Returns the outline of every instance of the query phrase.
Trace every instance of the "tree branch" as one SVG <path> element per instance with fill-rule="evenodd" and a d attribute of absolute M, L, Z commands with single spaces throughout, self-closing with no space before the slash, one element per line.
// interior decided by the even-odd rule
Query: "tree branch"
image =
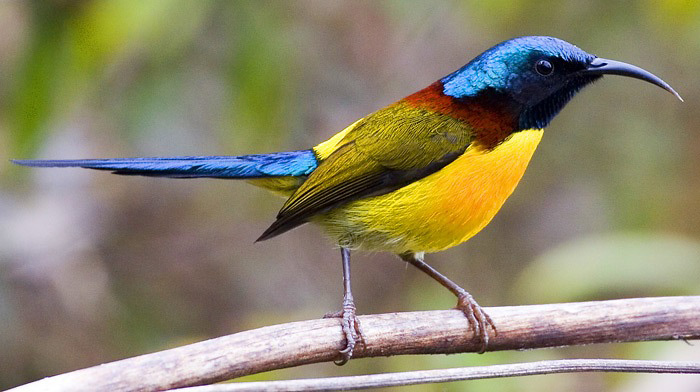
<path fill-rule="evenodd" d="M 178 392 L 241 392 L 264 391 L 268 392 L 279 391 L 325 391 L 352 390 L 423 384 L 505 377 L 511 377 L 563 373 L 586 372 L 622 372 L 696 374 L 700 374 L 700 362 L 597 359 L 566 359 L 523 363 L 492 365 L 378 374 L 308 379 L 232 383 L 190 387 L 174 390 Z"/>
<path fill-rule="evenodd" d="M 112 391 L 149 391 L 207 384 L 255 373 L 336 359 L 338 351 L 344 347 L 343 336 L 338 319 L 318 319 L 259 328 L 172 349 L 127 359 L 51 377 L 15 388 L 15 392 L 68 390 L 75 391 L 107 390 Z M 626 299 L 609 301 L 486 308 L 499 331 L 489 344 L 489 351 L 536 348 L 597 343 L 700 338 L 700 296 Z M 479 351 L 480 347 L 461 312 L 457 310 L 366 315 L 359 317 L 366 339 L 366 348 L 359 344 L 355 351 L 355 358 L 409 354 L 429 354 Z"/>

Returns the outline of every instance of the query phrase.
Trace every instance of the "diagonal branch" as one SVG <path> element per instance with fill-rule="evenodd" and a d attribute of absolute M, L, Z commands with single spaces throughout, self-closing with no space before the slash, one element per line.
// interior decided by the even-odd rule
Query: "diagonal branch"
<path fill-rule="evenodd" d="M 563 359 L 523 363 L 505 364 L 403 372 L 337 377 L 289 380 L 244 382 L 190 387 L 174 390 L 178 392 L 225 392 L 282 391 L 324 391 L 353 390 L 457 381 L 563 373 L 586 372 L 621 372 L 654 373 L 700 374 L 700 362 L 597 359 Z"/>
<path fill-rule="evenodd" d="M 122 391 L 147 391 L 206 384 L 271 370 L 333 360 L 344 345 L 343 336 L 338 319 L 318 319 L 259 328 L 172 349 L 127 359 L 51 377 L 19 387 L 12 391 L 54 391 L 58 390 L 87 391 L 99 390 Z M 499 329 L 489 345 L 489 351 L 536 348 L 597 343 L 700 338 L 700 296 L 626 299 L 622 300 L 490 308 L 486 309 Z M 480 347 L 461 312 L 457 310 L 368 315 L 359 317 L 366 340 L 366 347 L 357 346 L 354 357 L 386 356 L 404 354 L 429 354 L 479 351 Z"/>

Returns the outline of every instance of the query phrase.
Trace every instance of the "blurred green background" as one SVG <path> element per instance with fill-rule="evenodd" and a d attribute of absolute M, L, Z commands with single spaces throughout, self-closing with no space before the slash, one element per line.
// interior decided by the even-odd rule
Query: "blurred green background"
<path fill-rule="evenodd" d="M 686 100 L 683 104 L 653 85 L 613 76 L 585 90 L 552 122 L 521 185 L 491 224 L 468 243 L 426 260 L 469 290 L 486 306 L 700 293 L 700 72 L 700 3 L 696 1 L 566 2 L 548 0 L 446 1 L 145 1 L 0 1 L 0 334 L 0 389 L 63 372 L 269 324 L 314 318 L 339 307 L 341 296 L 339 252 L 316 227 L 307 225 L 268 242 L 252 243 L 273 219 L 282 200 L 244 182 L 120 177 L 87 170 L 41 170 L 13 166 L 10 158 L 78 158 L 237 154 L 306 148 L 320 142 L 358 118 L 435 81 L 497 42 L 519 35 L 550 35 L 565 39 L 592 53 L 642 66 L 672 84 Z M 678 342 L 589 346 L 524 352 L 400 357 L 354 360 L 344 367 L 322 364 L 267 373 L 249 379 L 271 379 L 395 371 L 573 357 L 700 359 L 700 349 Z M 354 289 L 360 313 L 452 308 L 455 299 L 443 288 L 389 254 L 354 254 Z M 578 374 L 420 386 L 401 390 L 614 391 L 700 390 L 698 377 L 674 376 Z"/>

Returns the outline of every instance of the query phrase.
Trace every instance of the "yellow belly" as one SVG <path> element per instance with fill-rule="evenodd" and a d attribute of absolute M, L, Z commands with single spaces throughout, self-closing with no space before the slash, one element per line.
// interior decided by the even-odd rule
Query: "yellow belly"
<path fill-rule="evenodd" d="M 519 182 L 542 136 L 542 129 L 521 131 L 514 134 L 494 149 L 488 151 L 478 147 L 469 147 L 465 153 L 443 169 L 409 185 L 387 194 L 354 201 L 315 218 L 341 246 L 353 248 L 401 253 L 406 252 L 436 252 L 452 247 L 469 239 L 489 223 Z"/>

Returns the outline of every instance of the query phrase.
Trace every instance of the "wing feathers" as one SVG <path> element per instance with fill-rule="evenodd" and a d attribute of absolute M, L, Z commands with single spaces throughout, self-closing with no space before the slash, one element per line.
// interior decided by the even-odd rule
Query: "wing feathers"
<path fill-rule="evenodd" d="M 396 148 L 382 156 L 382 150 L 370 145 L 371 150 L 367 151 L 368 144 L 365 138 L 362 147 L 352 140 L 344 144 L 323 161 L 307 180 L 288 200 L 279 212 L 277 219 L 261 236 L 258 241 L 270 238 L 292 229 L 306 222 L 313 216 L 360 198 L 379 195 L 390 192 L 435 172 L 451 162 L 464 152 L 470 143 L 468 135 L 462 138 L 465 142 L 458 145 L 451 143 L 436 147 L 434 141 L 434 129 L 418 127 L 417 131 L 423 129 L 428 141 L 422 144 L 420 138 L 395 146 L 389 143 L 384 148 Z M 383 160 L 387 163 L 380 162 L 381 158 L 391 156 L 391 160 Z M 361 126 L 347 135 L 351 137 Z"/>

